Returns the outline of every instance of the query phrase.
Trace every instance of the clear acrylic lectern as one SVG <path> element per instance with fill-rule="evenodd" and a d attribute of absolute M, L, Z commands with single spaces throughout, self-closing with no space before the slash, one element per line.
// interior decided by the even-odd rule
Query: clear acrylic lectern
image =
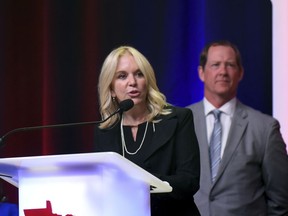
<path fill-rule="evenodd" d="M 33 216 L 40 212 L 50 211 L 50 213 L 41 213 L 41 216 L 48 215 L 77 216 L 150 216 L 150 193 L 172 192 L 172 189 L 168 183 L 162 181 L 117 153 L 108 152 L 102 153 L 92 153 L 39 156 L 26 157 L 4 158 L 0 159 L 0 177 L 18 188 L 19 192 L 19 216 Z"/>

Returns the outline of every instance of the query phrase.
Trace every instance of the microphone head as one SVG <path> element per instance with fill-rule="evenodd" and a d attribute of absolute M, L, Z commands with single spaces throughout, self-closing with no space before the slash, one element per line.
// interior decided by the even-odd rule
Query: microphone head
<path fill-rule="evenodd" d="M 121 101 L 119 104 L 119 108 L 120 112 L 124 112 L 130 110 L 134 105 L 134 103 L 132 99 L 128 99 Z"/>

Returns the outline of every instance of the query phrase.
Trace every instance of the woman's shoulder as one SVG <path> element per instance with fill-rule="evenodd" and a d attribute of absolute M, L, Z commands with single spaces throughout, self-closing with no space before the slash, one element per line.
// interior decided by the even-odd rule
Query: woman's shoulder
<path fill-rule="evenodd" d="M 173 112 L 180 113 L 192 113 L 191 109 L 190 109 L 186 107 L 182 107 L 173 105 L 169 105 L 165 107 L 165 109 L 169 109 Z"/>
<path fill-rule="evenodd" d="M 192 113 L 191 109 L 185 107 L 181 107 L 172 105 L 169 105 L 164 108 L 167 109 L 171 110 L 171 113 L 167 116 L 171 116 L 186 117 L 193 117 L 193 113 Z"/>

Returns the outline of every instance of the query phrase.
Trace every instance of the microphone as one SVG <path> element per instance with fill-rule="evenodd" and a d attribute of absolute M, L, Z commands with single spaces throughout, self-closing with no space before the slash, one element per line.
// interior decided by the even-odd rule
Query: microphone
<path fill-rule="evenodd" d="M 0 148 L 4 146 L 6 138 L 11 135 L 18 132 L 34 130 L 48 128 L 68 127 L 73 126 L 87 125 L 96 124 L 100 124 L 106 121 L 116 114 L 118 113 L 122 114 L 122 113 L 131 109 L 134 105 L 134 103 L 132 99 L 127 99 L 122 101 L 121 101 L 118 106 L 118 107 L 119 108 L 106 118 L 102 120 L 98 121 L 83 122 L 73 123 L 60 124 L 48 125 L 37 126 L 27 127 L 18 128 L 10 131 L 3 135 L 0 139 Z"/>

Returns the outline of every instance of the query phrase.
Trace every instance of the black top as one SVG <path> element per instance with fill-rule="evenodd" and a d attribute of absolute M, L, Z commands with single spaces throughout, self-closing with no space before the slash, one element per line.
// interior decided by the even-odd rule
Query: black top
<path fill-rule="evenodd" d="M 136 141 L 134 141 L 131 129 L 131 126 L 123 126 L 124 135 L 125 139 L 126 147 L 129 152 L 132 153 L 136 152 L 139 147 L 140 147 L 144 134 L 147 122 L 145 122 L 138 125 L 138 129 L 136 139 Z M 148 123 L 147 131 L 145 136 L 144 141 L 142 146 L 137 153 L 138 154 L 131 155 L 124 151 L 124 156 L 131 161 L 138 165 L 140 165 L 144 160 L 144 154 L 148 149 L 152 139 L 153 133 L 152 123 Z"/>
<path fill-rule="evenodd" d="M 157 118 L 162 120 L 154 124 L 155 130 L 153 132 L 153 124 L 149 123 L 148 130 L 142 147 L 136 155 L 131 155 L 125 154 L 125 157 L 163 181 L 167 181 L 173 189 L 171 193 L 151 193 L 151 216 L 168 216 L 172 215 L 187 216 L 199 215 L 198 209 L 194 203 L 193 195 L 198 191 L 199 187 L 200 165 L 200 161 L 198 141 L 194 129 L 193 115 L 191 110 L 185 108 L 171 107 L 172 113 L 168 115 L 162 115 Z M 100 152 L 116 152 L 123 155 L 121 138 L 120 121 L 115 126 L 109 129 L 102 129 L 96 128 L 95 133 L 95 151 Z M 138 127 L 137 139 L 135 143 L 132 137 L 131 127 L 124 126 L 124 135 L 128 151 L 133 152 L 138 148 L 142 140 L 145 127 L 145 122 Z"/>

